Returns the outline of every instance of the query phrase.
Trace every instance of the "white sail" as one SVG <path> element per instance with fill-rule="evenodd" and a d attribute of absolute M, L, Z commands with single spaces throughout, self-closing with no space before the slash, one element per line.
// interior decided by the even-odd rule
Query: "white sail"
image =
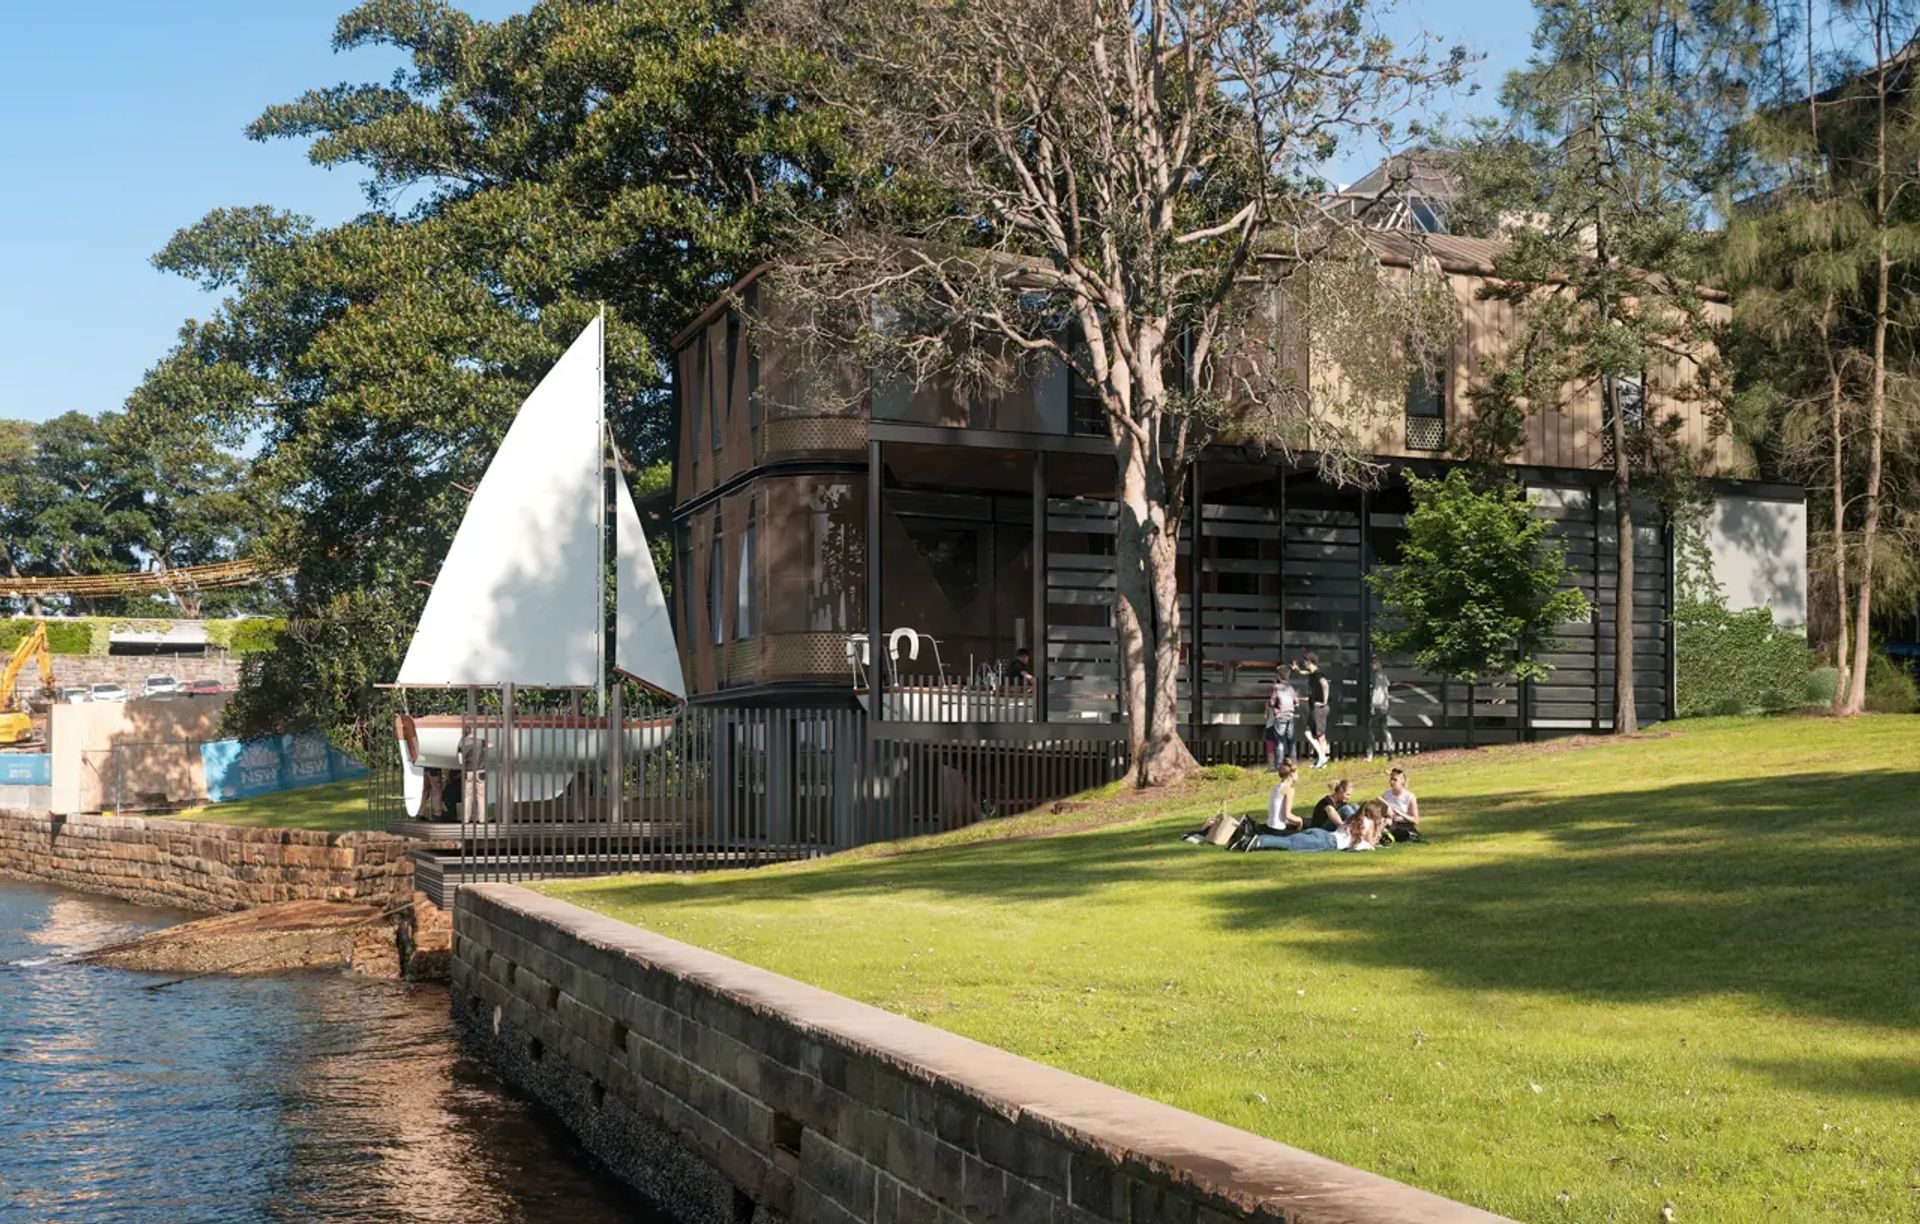
<path fill-rule="evenodd" d="M 616 611 L 615 666 L 619 671 L 677 698 L 685 697 L 685 686 L 669 613 L 647 542 L 624 476 L 616 477 Z"/>
<path fill-rule="evenodd" d="M 599 581 L 601 519 L 597 509 L 602 494 L 601 319 L 594 319 L 525 401 L 472 498 L 432 589 L 397 679 L 403 685 L 464 685 L 595 686 L 599 677 L 602 596 Z"/>

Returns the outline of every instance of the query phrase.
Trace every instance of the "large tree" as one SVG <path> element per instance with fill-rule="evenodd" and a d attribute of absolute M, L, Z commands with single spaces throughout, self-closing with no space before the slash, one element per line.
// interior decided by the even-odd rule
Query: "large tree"
<path fill-rule="evenodd" d="M 1753 77 L 1758 105 L 1742 131 L 1747 158 L 1727 243 L 1727 272 L 1738 294 L 1734 353 L 1739 374 L 1739 414 L 1763 471 L 1821 491 L 1810 506 L 1817 580 L 1812 592 L 1813 626 L 1828 646 L 1840 677 L 1833 700 L 1837 713 L 1864 709 L 1868 618 L 1875 609 L 1910 608 L 1914 589 L 1914 466 L 1903 444 L 1915 421 L 1915 353 L 1899 302 L 1913 291 L 1912 256 L 1920 250 L 1920 204 L 1913 199 L 1920 145 L 1904 47 L 1914 13 L 1881 0 L 1858 4 L 1811 0 L 1776 0 L 1770 55 Z"/>
<path fill-rule="evenodd" d="M 829 179 L 805 121 L 780 100 L 754 96 L 745 77 L 738 4 L 700 0 L 623 4 L 549 0 L 495 24 L 433 0 L 368 0 L 340 18 L 336 48 L 383 44 L 406 52 L 411 67 L 388 82 L 334 85 L 271 108 L 249 129 L 254 139 L 305 139 L 315 164 L 365 173 L 370 211 L 332 229 L 264 207 L 219 209 L 172 240 L 156 262 L 227 296 L 212 318 L 190 324 L 140 392 L 148 412 L 214 418 L 260 447 L 256 491 L 276 515 L 262 549 L 294 568 L 291 631 L 233 710 L 241 730 L 328 727 L 369 748 L 383 743 L 365 684 L 392 677 L 436 566 L 515 407 L 583 325 L 605 307 L 610 422 L 625 454 L 642 463 L 662 454 L 669 431 L 663 343 L 704 302 L 741 271 L 774 232 L 774 199 L 815 194 Z"/>
<path fill-rule="evenodd" d="M 1676 443 L 1677 418 L 1659 415 L 1658 398 L 1690 399 L 1719 420 L 1726 387 L 1715 352 L 1716 321 L 1700 282 L 1711 267 L 1711 239 L 1703 227 L 1722 171 L 1723 120 L 1738 94 L 1731 71 L 1745 45 L 1740 21 L 1717 26 L 1671 0 L 1539 0 L 1533 57 L 1503 88 L 1506 123 L 1472 148 L 1463 163 L 1482 212 L 1507 218 L 1507 233 L 1484 297 L 1514 303 L 1520 320 L 1512 357 L 1476 394 L 1476 407 L 1511 440 L 1524 436 L 1512 427 L 1530 412 L 1556 412 L 1575 400 L 1601 402 L 1604 451 L 1611 475 L 1617 566 L 1613 633 L 1614 731 L 1636 731 L 1634 645 L 1635 503 L 1655 481 L 1685 477 L 1699 462 Z"/>
<path fill-rule="evenodd" d="M 1396 118 L 1460 76 L 1460 54 L 1394 46 L 1379 30 L 1384 5 L 1357 0 L 763 0 L 756 27 L 774 48 L 770 79 L 835 125 L 867 177 L 845 207 L 820 226 L 803 225 L 773 293 L 828 362 L 858 368 L 880 383 L 899 378 L 980 388 L 1049 360 L 1067 364 L 1101 402 L 1116 463 L 1116 616 L 1121 662 L 1120 688 L 1136 783 L 1161 784 L 1191 769 L 1175 694 L 1181 638 L 1176 559 L 1189 457 L 1215 427 L 1291 452 L 1308 451 L 1338 474 L 1365 452 L 1363 405 L 1398 404 L 1405 388 L 1402 340 L 1430 318 L 1418 273 L 1388 276 L 1352 218 L 1321 208 L 1324 165 L 1354 143 L 1397 138 Z M 1311 360 L 1364 333 L 1367 355 L 1323 379 Z"/>

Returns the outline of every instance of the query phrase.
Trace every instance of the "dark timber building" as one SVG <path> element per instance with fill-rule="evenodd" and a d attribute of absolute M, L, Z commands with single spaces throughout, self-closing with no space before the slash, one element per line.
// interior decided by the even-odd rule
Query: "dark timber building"
<path fill-rule="evenodd" d="M 778 355 L 749 342 L 738 311 L 757 309 L 757 277 L 750 274 L 678 336 L 674 607 L 692 700 L 734 706 L 858 704 L 950 740 L 1042 723 L 1048 736 L 1097 738 L 1117 732 L 1116 645 L 1111 612 L 1114 464 L 1097 400 L 1062 366 L 1045 367 L 998 399 L 966 399 L 934 389 L 867 388 L 854 411 L 813 409 Z M 1502 355 L 1515 327 L 1512 307 L 1477 297 L 1497 247 L 1490 241 L 1435 234 L 1425 240 L 1447 274 L 1461 321 L 1441 387 L 1412 386 L 1402 404 L 1384 405 L 1368 445 L 1390 467 L 1375 488 L 1333 487 L 1272 455 L 1223 442 L 1198 455 L 1181 547 L 1184 660 L 1180 694 L 1195 751 L 1206 759 L 1257 759 L 1265 692 L 1277 664 L 1314 650 L 1335 679 L 1335 740 L 1355 745 L 1364 722 L 1371 628 L 1382 613 L 1363 576 L 1396 560 L 1409 500 L 1401 472 L 1442 470 L 1449 437 L 1472 410 L 1468 390 Z M 1565 542 L 1575 580 L 1597 607 L 1594 623 L 1565 625 L 1548 681 L 1477 688 L 1471 726 L 1480 743 L 1610 729 L 1615 583 L 1608 435 L 1596 391 L 1560 411 L 1536 414 L 1515 467 Z M 1805 516 L 1802 490 L 1740 481 L 1734 443 L 1670 390 L 1686 370 L 1648 370 L 1643 412 L 1678 419 L 1678 434 L 1719 496 L 1706 525 L 1715 570 L 1733 605 L 1770 604 L 1784 623 L 1805 620 Z M 1672 714 L 1673 535 L 1651 506 L 1638 519 L 1635 609 L 1639 713 L 1649 723 Z M 1428 746 L 1463 741 L 1469 730 L 1468 693 L 1388 657 L 1397 738 Z M 996 669 L 1022 646 L 1033 650 L 1032 688 L 1001 685 Z M 1405 234 L 1382 234 L 1380 246 L 1389 264 L 1411 250 Z"/>

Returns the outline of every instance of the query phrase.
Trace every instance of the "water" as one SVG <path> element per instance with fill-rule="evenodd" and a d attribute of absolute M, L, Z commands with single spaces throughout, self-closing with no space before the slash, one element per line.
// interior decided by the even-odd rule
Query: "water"
<path fill-rule="evenodd" d="M 191 917 L 67 891 L 0 880 L 0 1221 L 529 1221 L 667 1223 L 638 1204 L 632 1191 L 594 1169 L 555 1122 L 502 1089 L 454 1043 L 444 990 L 328 974 L 202 979 L 155 992 L 140 987 L 165 978 L 60 962 L 59 957 Z"/>

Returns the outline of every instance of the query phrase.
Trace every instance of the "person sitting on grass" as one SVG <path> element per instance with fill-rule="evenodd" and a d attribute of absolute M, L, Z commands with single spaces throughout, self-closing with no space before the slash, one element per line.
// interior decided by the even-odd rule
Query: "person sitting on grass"
<path fill-rule="evenodd" d="M 1378 847 L 1387 819 L 1385 805 L 1376 800 L 1367 803 L 1336 829 L 1311 828 L 1295 834 L 1277 834 L 1261 831 L 1249 823 L 1227 848 L 1242 852 L 1277 850 L 1299 852 L 1348 851 L 1369 851 Z"/>
<path fill-rule="evenodd" d="M 1292 760 L 1282 760 L 1278 766 L 1279 780 L 1270 792 L 1266 824 L 1266 830 L 1276 833 L 1299 832 L 1303 826 L 1302 820 L 1293 812 L 1293 800 L 1297 768 Z"/>
<path fill-rule="evenodd" d="M 1308 828 L 1329 831 L 1338 830 L 1359 810 L 1359 806 L 1350 801 L 1350 780 L 1341 777 L 1334 783 L 1330 792 L 1319 800 L 1306 823 Z"/>
<path fill-rule="evenodd" d="M 1388 774 L 1388 787 L 1379 799 L 1387 810 L 1389 818 L 1387 833 L 1395 842 L 1420 840 L 1420 814 L 1417 798 L 1408 786 L 1408 778 L 1405 769 L 1396 767 Z"/>

